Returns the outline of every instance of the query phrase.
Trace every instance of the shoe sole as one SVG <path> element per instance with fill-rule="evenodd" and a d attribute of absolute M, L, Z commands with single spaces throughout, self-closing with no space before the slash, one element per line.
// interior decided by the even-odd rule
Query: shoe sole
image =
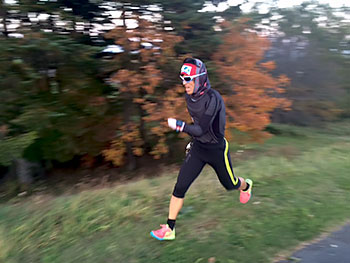
<path fill-rule="evenodd" d="M 160 238 L 155 235 L 154 234 L 152 230 L 150 233 L 151 236 L 160 241 L 168 241 L 175 240 L 175 238 L 173 239 L 168 239 Z"/>
<path fill-rule="evenodd" d="M 154 235 L 153 230 L 152 232 L 151 230 L 150 235 L 160 241 L 161 241 L 165 240 Z"/>

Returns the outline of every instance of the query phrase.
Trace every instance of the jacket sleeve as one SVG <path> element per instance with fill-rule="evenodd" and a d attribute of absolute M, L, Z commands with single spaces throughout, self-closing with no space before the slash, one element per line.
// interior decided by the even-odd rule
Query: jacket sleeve
<path fill-rule="evenodd" d="M 200 119 L 198 124 L 188 124 L 186 123 L 184 127 L 183 132 L 185 132 L 192 136 L 198 137 L 201 136 L 207 132 L 216 113 L 217 103 L 217 102 L 216 98 L 214 94 L 211 94 L 211 97 L 207 108 L 204 113 Z"/>

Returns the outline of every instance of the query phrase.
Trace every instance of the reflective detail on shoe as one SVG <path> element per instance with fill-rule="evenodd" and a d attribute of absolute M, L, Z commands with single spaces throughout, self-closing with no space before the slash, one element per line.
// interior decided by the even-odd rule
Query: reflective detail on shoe
<path fill-rule="evenodd" d="M 225 147 L 224 156 L 226 168 L 229 174 L 233 184 L 236 185 L 237 185 L 238 181 L 238 178 L 235 178 L 232 171 L 229 161 L 228 157 L 228 153 L 229 145 L 226 139 L 227 138 L 224 138 L 225 142 Z"/>
<path fill-rule="evenodd" d="M 249 187 L 246 191 L 240 190 L 240 202 L 244 204 L 248 202 L 250 199 L 252 195 L 252 193 L 253 181 L 249 179 L 246 179 L 246 183 L 250 184 L 249 185 Z"/>
<path fill-rule="evenodd" d="M 166 224 L 162 224 L 160 229 L 156 230 L 150 232 L 150 235 L 158 240 L 162 241 L 163 240 L 174 240 L 175 238 L 175 227 L 172 231 L 171 228 Z"/>

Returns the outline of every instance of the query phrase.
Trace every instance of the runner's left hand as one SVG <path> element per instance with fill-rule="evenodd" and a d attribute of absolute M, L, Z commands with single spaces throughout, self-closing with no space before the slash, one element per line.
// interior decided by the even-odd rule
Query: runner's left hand
<path fill-rule="evenodd" d="M 178 132 L 182 132 L 184 128 L 185 124 L 186 123 L 180 120 L 177 120 L 173 118 L 168 118 L 168 126 L 172 129 Z"/>

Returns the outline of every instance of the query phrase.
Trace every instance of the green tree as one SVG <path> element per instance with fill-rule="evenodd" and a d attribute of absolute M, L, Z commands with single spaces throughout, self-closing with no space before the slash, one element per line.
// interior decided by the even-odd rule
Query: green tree
<path fill-rule="evenodd" d="M 349 59 L 344 56 L 341 52 L 346 48 L 347 43 L 346 36 L 350 33 L 347 25 L 341 23 L 341 18 L 334 15 L 334 10 L 328 6 L 317 4 L 310 9 L 307 3 L 292 9 L 276 9 L 272 11 L 279 14 L 284 18 L 277 22 L 280 29 L 286 35 L 274 42 L 270 58 L 275 59 L 277 66 L 276 72 L 285 74 L 291 78 L 291 85 L 287 87 L 285 96 L 293 101 L 292 111 L 285 113 L 277 112 L 274 119 L 276 121 L 280 121 L 291 122 L 295 124 L 308 125 L 316 125 L 323 121 L 330 121 L 335 120 L 349 112 Z M 282 39 L 287 41 L 281 42 Z M 264 18 L 268 18 L 267 14 Z"/>
<path fill-rule="evenodd" d="M 19 135 L 35 131 L 39 138 L 25 152 L 28 159 L 38 159 L 57 160 L 62 162 L 70 160 L 75 156 L 89 155 L 94 156 L 98 155 L 105 144 L 114 134 L 106 127 L 115 127 L 119 122 L 110 112 L 110 106 L 106 98 L 108 94 L 108 88 L 99 77 L 99 62 L 94 56 L 100 49 L 80 44 L 66 37 L 35 33 L 19 40 L 10 39 L 2 41 L 3 47 L 0 51 L 0 102 L 0 125 L 7 125 L 10 131 L 9 135 Z"/>
<path fill-rule="evenodd" d="M 28 146 L 32 144 L 37 137 L 36 133 L 34 132 L 30 132 L 28 133 L 27 133 L 12 137 L 5 137 L 1 139 L 0 140 L 0 165 L 5 166 L 10 166 L 14 160 L 22 157 L 25 150 Z"/>

